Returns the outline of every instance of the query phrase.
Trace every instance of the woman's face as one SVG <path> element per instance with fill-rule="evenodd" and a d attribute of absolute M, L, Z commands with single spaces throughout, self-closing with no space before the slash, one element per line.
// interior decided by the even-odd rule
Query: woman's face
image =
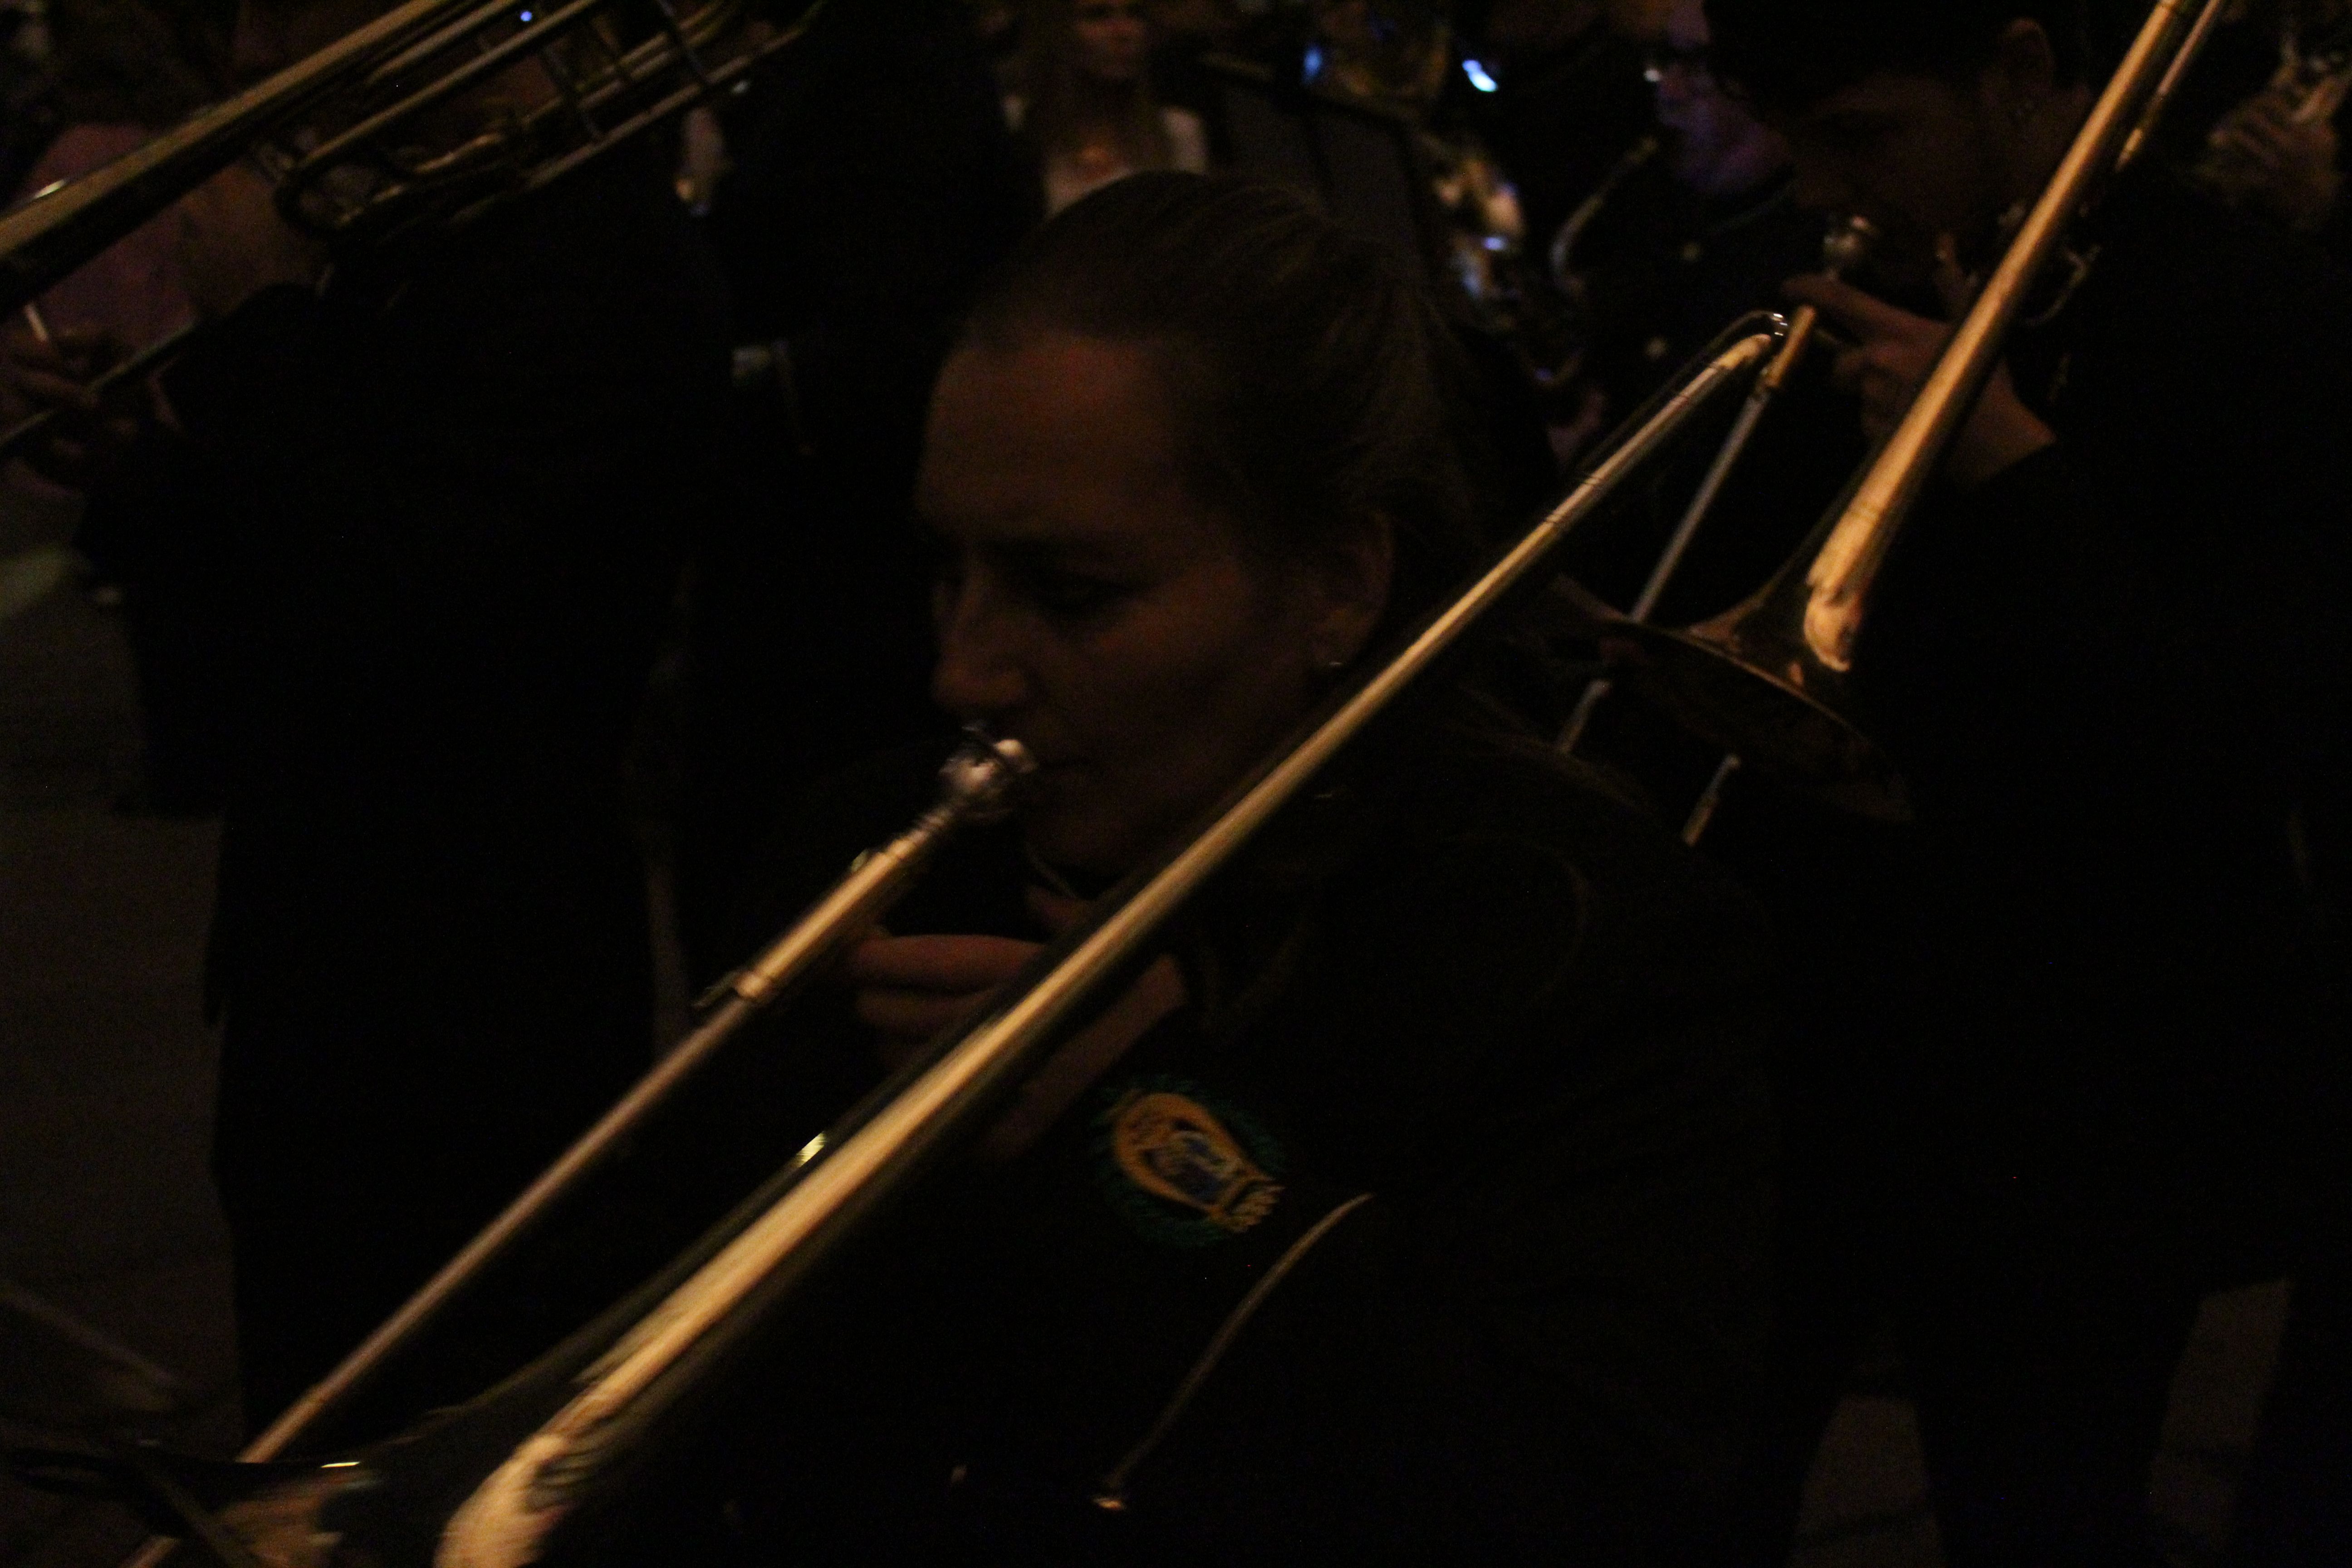
<path fill-rule="evenodd" d="M 1139 79 L 1147 66 L 1150 34 L 1141 0 L 1076 0 L 1073 15 L 1074 63 L 1081 73 L 1108 84 L 1128 84 Z"/>
<path fill-rule="evenodd" d="M 1233 524 L 1192 498 L 1183 479 L 1176 426 L 1150 349 L 1141 345 L 1048 332 L 1011 349 L 967 348 L 950 361 L 934 395 L 918 490 L 918 509 L 944 548 L 935 606 L 941 651 L 932 689 L 942 707 L 1025 743 L 1040 764 L 1023 812 L 1031 847 L 1050 863 L 1073 871 L 1114 877 L 1152 854 L 1223 794 L 1301 718 L 1328 679 L 1327 667 L 1360 650 L 1388 595 L 1389 544 L 1385 527 L 1321 563 L 1279 564 L 1246 546 Z"/>

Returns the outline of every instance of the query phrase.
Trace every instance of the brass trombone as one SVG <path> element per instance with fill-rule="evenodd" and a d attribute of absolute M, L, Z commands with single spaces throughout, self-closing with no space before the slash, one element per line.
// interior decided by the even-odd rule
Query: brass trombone
<path fill-rule="evenodd" d="M 1759 376 L 1652 568 L 1626 618 L 1634 623 L 1648 623 L 1769 411 L 1817 339 L 1819 312 L 1808 304 L 1794 312 L 1774 361 Z M 1879 237 L 1875 226 L 1858 215 L 1849 215 L 1831 226 L 1823 239 L 1823 266 L 1830 276 L 1839 277 L 1864 260 Z M 1604 674 L 1589 682 L 1555 742 L 1563 754 L 1574 753 L 1598 709 L 1615 688 L 1612 678 Z M 1710 824 L 1726 784 L 1740 764 L 1736 753 L 1727 755 L 1685 820 L 1681 835 L 1686 843 L 1696 844 Z"/>
<path fill-rule="evenodd" d="M 273 180 L 278 209 L 293 225 L 338 247 L 388 244 L 410 234 L 467 223 L 503 201 L 541 187 L 719 94 L 747 85 L 752 73 L 797 42 L 824 8 L 824 0 L 408 0 L 394 10 L 79 179 L 48 187 L 0 218 L 0 315 L 29 306 L 41 292 L 226 166 L 249 160 Z M 147 345 L 93 384 L 100 393 L 146 374 L 174 356 L 201 324 Z M 0 459 L 14 455 L 55 422 L 47 409 L 0 433 Z M 537 74 L 493 104 L 488 89 Z"/>
<path fill-rule="evenodd" d="M 2097 188 L 2137 153 L 2227 0 L 2158 0 L 2143 27 L 1903 420 L 1846 495 L 1781 571 L 1746 602 L 1723 615 L 1677 632 L 1628 619 L 1619 631 L 1640 650 L 1631 679 L 1689 728 L 1733 754 L 1832 804 L 1873 817 L 1898 821 L 1909 814 L 1902 779 L 1889 758 L 1852 721 L 1846 683 L 1875 580 L 1895 539 L 1989 377 L 2028 291 Z"/>

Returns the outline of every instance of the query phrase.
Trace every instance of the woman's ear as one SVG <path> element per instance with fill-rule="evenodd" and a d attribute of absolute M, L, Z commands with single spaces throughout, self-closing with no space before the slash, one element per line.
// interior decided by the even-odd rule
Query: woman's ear
<path fill-rule="evenodd" d="M 1310 655 L 1318 665 L 1329 668 L 1342 668 L 1362 653 L 1388 608 L 1395 568 L 1395 531 L 1386 515 L 1375 514 L 1360 526 L 1349 530 L 1318 555 L 1312 571 L 1309 636 Z"/>

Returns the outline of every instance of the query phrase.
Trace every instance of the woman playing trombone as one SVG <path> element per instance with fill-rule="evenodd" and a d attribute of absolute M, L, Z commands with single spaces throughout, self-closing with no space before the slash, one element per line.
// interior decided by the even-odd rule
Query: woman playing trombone
<path fill-rule="evenodd" d="M 1741 1381 L 1759 1332 L 1769 1126 L 1756 1069 L 1759 962 L 1741 900 L 1663 833 L 1467 695 L 1401 715 L 1207 894 L 1129 992 L 1047 1063 L 890 1247 L 860 1256 L 759 1378 L 709 1459 L 698 1519 L 711 1555 L 1074 1562 L 1396 1553 L 1454 1561 L 1686 1562 L 1705 1550 L 1711 1490 L 1738 1453 Z M 989 290 L 936 389 L 918 503 L 940 552 L 938 699 L 1028 746 L 1040 768 L 1015 819 L 952 845 L 928 884 L 847 959 L 835 1076 L 851 1091 L 1022 965 L 1051 926 L 1181 834 L 1391 633 L 1430 606 L 1471 562 L 1486 521 L 1447 331 L 1383 256 L 1269 188 L 1147 174 L 1088 198 L 1037 235 Z M 924 792 L 921 772 L 881 763 L 807 805 L 768 877 L 781 913 Z"/>

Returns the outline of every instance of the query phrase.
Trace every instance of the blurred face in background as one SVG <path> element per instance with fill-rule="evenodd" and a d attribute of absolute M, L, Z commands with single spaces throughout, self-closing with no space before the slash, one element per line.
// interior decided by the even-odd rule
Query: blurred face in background
<path fill-rule="evenodd" d="M 1793 153 L 1801 204 L 1824 213 L 1855 213 L 1872 219 L 1884 236 L 1873 254 L 1873 270 L 1889 281 L 1917 281 L 1928 277 L 1937 236 L 1954 237 L 1966 267 L 1983 265 L 1998 255 L 2001 216 L 2012 203 L 2031 199 L 2062 157 L 2092 101 L 2088 85 L 2059 80 L 2055 48 L 2039 23 L 2023 18 L 2007 25 L 1995 42 L 1992 60 L 1973 76 L 1957 80 L 1889 69 L 1878 70 L 1807 106 L 1774 117 Z"/>
<path fill-rule="evenodd" d="M 1701 0 L 1677 0 L 1664 20 L 1659 42 L 1653 46 L 1647 75 L 1654 86 L 1657 120 L 1670 136 L 1669 166 L 1677 182 L 1704 195 L 1733 195 L 1760 186 L 1789 163 L 1788 149 L 1778 135 L 1756 119 L 1716 80 L 1706 63 L 1707 33 Z"/>
<path fill-rule="evenodd" d="M 1142 78 L 1148 63 L 1150 31 L 1142 0 L 1076 0 L 1073 9 L 1072 63 L 1081 74 L 1106 84 L 1127 85 Z"/>

